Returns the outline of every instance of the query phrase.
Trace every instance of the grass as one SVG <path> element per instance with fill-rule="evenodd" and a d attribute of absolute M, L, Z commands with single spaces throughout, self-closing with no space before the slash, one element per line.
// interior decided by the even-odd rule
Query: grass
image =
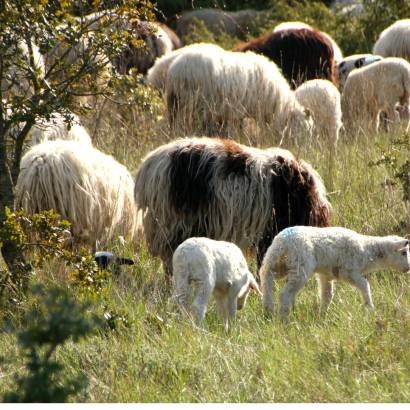
<path fill-rule="evenodd" d="M 287 325 L 263 317 L 261 302 L 253 295 L 231 332 L 227 335 L 211 303 L 203 329 L 196 327 L 169 305 L 170 288 L 165 280 L 159 260 L 151 258 L 142 239 L 138 246 L 113 244 L 124 256 L 135 257 L 137 265 L 124 268 L 123 273 L 110 281 L 105 299 L 109 306 L 124 312 L 129 317 L 130 327 L 120 327 L 117 331 L 101 332 L 77 344 L 69 343 L 57 351 L 57 359 L 67 367 L 68 377 L 82 371 L 90 382 L 86 394 L 77 396 L 73 400 L 95 402 L 410 402 L 409 367 L 410 301 L 408 292 L 409 276 L 386 271 L 372 275 L 370 279 L 376 311 L 364 309 L 360 293 L 348 284 L 338 283 L 334 300 L 326 317 L 319 315 L 317 284 L 312 279 L 297 298 L 291 322 Z M 313 144 L 296 147 L 291 144 L 285 146 L 311 163 L 324 177 L 326 186 L 332 185 L 330 197 L 334 210 L 333 224 L 348 227 L 367 234 L 407 234 L 405 208 L 400 187 L 385 183 L 390 176 L 384 167 L 370 167 L 369 163 L 378 159 L 382 150 L 390 147 L 393 136 L 385 134 L 354 140 L 341 139 L 333 169 L 329 168 L 326 143 L 320 148 Z M 113 155 L 132 170 L 137 166 L 145 154 L 161 144 L 173 139 L 167 128 L 163 108 L 160 103 L 150 111 L 136 107 L 132 109 L 105 108 L 93 137 L 97 147 Z M 22 371 L 23 361 L 12 333 L 2 332 L 0 336 L 0 397 L 13 386 L 16 373 Z M 68 287 L 67 271 L 50 263 L 35 279 L 46 284 L 57 283 Z M 31 303 L 29 298 L 15 310 L 1 313 L 3 328 L 7 320 L 18 329 L 21 316 Z M 257 140 L 257 145 L 263 147 L 274 145 L 268 134 Z M 84 118 L 90 129 L 95 117 Z M 279 283 L 275 290 L 275 297 L 283 283 Z M 239 139 L 246 141 L 246 135 Z"/>

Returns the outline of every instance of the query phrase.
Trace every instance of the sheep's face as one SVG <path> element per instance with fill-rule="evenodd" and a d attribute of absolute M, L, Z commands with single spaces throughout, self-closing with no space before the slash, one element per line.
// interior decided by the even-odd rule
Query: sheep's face
<path fill-rule="evenodd" d="M 408 240 L 404 239 L 397 240 L 396 238 L 392 243 L 389 251 L 387 255 L 387 260 L 390 266 L 393 268 L 403 272 L 410 272 L 410 259 L 409 244 Z"/>

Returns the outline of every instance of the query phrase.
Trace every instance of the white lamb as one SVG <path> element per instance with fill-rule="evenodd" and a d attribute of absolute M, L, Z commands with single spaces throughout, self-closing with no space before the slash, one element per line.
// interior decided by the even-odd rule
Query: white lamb
<path fill-rule="evenodd" d="M 288 83 L 275 63 L 263 56 L 251 52 L 241 53 L 225 51 L 203 52 L 197 48 L 185 52 L 176 58 L 168 70 L 166 86 L 166 95 L 168 115 L 171 127 L 175 129 L 182 129 L 187 133 L 203 132 L 209 135 L 222 134 L 229 135 L 240 127 L 244 118 L 251 118 L 261 127 L 268 127 L 278 138 L 296 137 L 305 132 L 309 132 L 310 125 L 303 109 L 297 101 Z"/>
<path fill-rule="evenodd" d="M 396 22 L 384 30 L 380 35 L 374 46 L 373 51 L 374 54 L 378 54 L 384 57 L 401 57 L 410 62 L 410 19 L 403 19 Z"/>
<path fill-rule="evenodd" d="M 202 322 L 205 316 L 209 299 L 213 292 L 220 313 L 223 318 L 226 330 L 229 330 L 229 322 L 235 319 L 237 310 L 244 308 L 250 288 L 262 295 L 254 277 L 250 272 L 242 252 L 235 244 L 202 237 L 188 239 L 178 246 L 173 255 L 173 274 L 174 286 L 173 299 L 192 312 L 197 322 Z M 194 293 L 192 305 L 188 308 L 192 297 L 192 292 Z"/>
<path fill-rule="evenodd" d="M 355 286 L 362 292 L 365 303 L 369 308 L 374 308 L 371 296 L 370 286 L 364 275 L 371 272 L 387 268 L 391 268 L 406 272 L 410 271 L 410 261 L 408 240 L 397 236 L 388 236 L 382 237 L 361 235 L 349 229 L 338 227 L 322 228 L 302 226 L 297 226 L 283 229 L 275 238 L 266 253 L 260 270 L 261 283 L 264 307 L 268 313 L 273 313 L 273 306 L 272 289 L 273 281 L 286 276 L 287 282 L 280 294 L 280 315 L 283 321 L 287 318 L 289 307 L 293 302 L 297 294 L 316 271 L 319 275 L 322 307 L 325 311 L 333 298 L 333 280 L 344 280 Z"/>
<path fill-rule="evenodd" d="M 339 92 L 335 85 L 327 80 L 317 79 L 305 82 L 295 90 L 296 99 L 304 108 L 309 110 L 313 117 L 314 126 L 313 131 L 314 134 L 325 138 L 325 142 L 330 142 L 333 149 L 335 150 L 339 136 L 339 131 L 342 125 L 341 97 Z"/>
<path fill-rule="evenodd" d="M 48 120 L 44 120 L 34 126 L 32 130 L 32 144 L 34 145 L 45 141 L 58 140 L 69 140 L 78 141 L 92 146 L 91 138 L 87 131 L 80 123 L 78 116 L 74 114 L 71 114 L 72 120 L 71 126 L 68 126 L 62 114 L 54 113 L 52 119 Z"/>
<path fill-rule="evenodd" d="M 154 85 L 158 89 L 162 92 L 165 91 L 167 75 L 169 67 L 175 60 L 178 56 L 190 50 L 195 50 L 193 49 L 201 50 L 201 52 L 211 54 L 215 52 L 223 51 L 223 49 L 215 44 L 205 43 L 195 43 L 175 50 L 156 59 L 154 65 L 148 70 L 147 77 L 148 82 Z"/>
<path fill-rule="evenodd" d="M 408 129 L 408 123 L 400 122 L 400 117 L 399 112 L 395 109 L 397 104 L 404 107 L 403 110 L 406 111 L 410 104 L 410 63 L 401 58 L 386 58 L 367 66 L 357 69 L 351 72 L 347 79 L 342 95 L 342 105 L 343 121 L 347 131 L 353 134 L 358 131 L 371 132 L 377 131 L 379 127 L 379 118 L 382 111 L 384 113 L 388 126 L 395 127 L 400 124 L 404 129 Z"/>
<path fill-rule="evenodd" d="M 346 81 L 348 76 L 352 70 L 366 66 L 371 64 L 377 61 L 380 61 L 383 57 L 378 55 L 368 54 L 356 54 L 344 58 L 338 62 L 337 66 L 337 70 L 339 85 L 340 89 L 342 90 Z"/>

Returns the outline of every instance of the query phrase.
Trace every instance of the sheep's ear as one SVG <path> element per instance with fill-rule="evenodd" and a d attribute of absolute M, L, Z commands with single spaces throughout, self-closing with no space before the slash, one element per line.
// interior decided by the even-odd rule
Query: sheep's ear
<path fill-rule="evenodd" d="M 118 258 L 118 264 L 121 265 L 134 265 L 135 262 L 133 260 L 126 258 Z"/>
<path fill-rule="evenodd" d="M 257 282 L 256 281 L 253 275 L 251 274 L 250 278 L 250 282 L 249 284 L 250 288 L 254 290 L 259 296 L 262 296 L 262 293 Z"/>
<path fill-rule="evenodd" d="M 406 239 L 402 239 L 402 240 L 395 242 L 393 246 L 396 251 L 400 251 L 408 247 L 409 243 L 410 242 Z"/>

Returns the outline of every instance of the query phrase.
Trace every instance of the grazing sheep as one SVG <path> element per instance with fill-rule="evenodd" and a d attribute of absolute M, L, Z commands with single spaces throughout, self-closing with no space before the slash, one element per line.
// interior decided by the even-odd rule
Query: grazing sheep
<path fill-rule="evenodd" d="M 188 34 L 190 34 L 196 25 L 196 21 L 200 21 L 204 24 L 208 31 L 217 36 L 225 33 L 232 37 L 236 37 L 240 39 L 246 39 L 249 32 L 249 28 L 254 26 L 258 19 L 264 16 L 264 12 L 259 12 L 255 10 L 247 9 L 234 12 L 230 12 L 217 9 L 197 9 L 185 13 L 177 20 L 177 33 L 183 41 Z"/>
<path fill-rule="evenodd" d="M 268 127 L 278 140 L 290 137 L 294 138 L 310 131 L 308 119 L 302 107 L 298 104 L 292 91 L 276 65 L 263 56 L 252 53 L 237 53 L 214 49 L 212 54 L 205 48 L 193 48 L 179 55 L 168 69 L 166 85 L 166 94 L 168 117 L 172 129 L 182 129 L 187 133 L 201 132 L 210 135 L 221 135 L 229 136 L 240 127 L 244 118 L 253 118 L 260 127 Z"/>
<path fill-rule="evenodd" d="M 404 20 L 399 20 L 384 30 L 380 35 L 373 48 L 373 53 L 386 57 L 400 57 L 405 59 L 410 62 L 410 19 L 402 19 Z"/>
<path fill-rule="evenodd" d="M 305 23 L 297 21 L 289 21 L 281 23 L 274 28 L 273 31 L 274 32 L 282 31 L 292 29 L 309 29 L 314 30 L 313 27 Z M 336 63 L 337 63 L 343 59 L 343 54 L 340 48 L 334 39 L 330 35 L 325 32 L 320 32 L 332 43 L 334 54 L 334 59 Z"/>
<path fill-rule="evenodd" d="M 258 264 L 276 233 L 288 226 L 301 225 L 329 226 L 331 207 L 326 197 L 325 189 L 319 175 L 308 163 L 297 159 L 288 151 L 281 149 L 271 149 L 263 150 L 245 146 L 230 140 L 203 138 L 184 138 L 159 147 L 144 158 L 137 171 L 135 182 L 135 198 L 138 209 L 143 213 L 144 233 L 150 253 L 161 258 L 167 274 L 172 274 L 171 257 L 178 245 L 188 238 L 196 236 L 205 236 L 213 239 L 233 242 L 243 250 L 251 248 L 257 250 Z"/>
<path fill-rule="evenodd" d="M 70 114 L 72 121 L 71 125 L 69 126 L 62 115 L 54 112 L 52 119 L 43 121 L 32 127 L 32 144 L 34 145 L 42 142 L 54 140 L 72 140 L 81 142 L 92 146 L 91 138 L 86 129 L 81 125 L 78 117 L 74 114 Z"/>
<path fill-rule="evenodd" d="M 309 80 L 295 90 L 295 95 L 297 100 L 304 108 L 309 110 L 313 117 L 314 128 L 313 130 L 314 134 L 325 138 L 325 142 L 330 142 L 333 149 L 335 151 L 339 135 L 339 131 L 342 125 L 341 97 L 339 92 L 335 85 L 326 80 Z"/>
<path fill-rule="evenodd" d="M 366 66 L 382 59 L 383 57 L 377 55 L 369 54 L 356 54 L 344 58 L 338 63 L 337 67 L 337 71 L 339 86 L 342 91 L 348 76 L 352 70 Z"/>
<path fill-rule="evenodd" d="M 103 270 L 111 269 L 113 274 L 118 275 L 120 272 L 120 265 L 134 265 L 134 261 L 130 259 L 126 258 L 119 257 L 111 252 L 105 251 L 99 251 L 94 253 L 94 259 L 100 269 Z"/>
<path fill-rule="evenodd" d="M 403 59 L 399 58 L 386 58 L 369 65 L 352 71 L 348 77 L 342 95 L 342 105 L 343 121 L 346 129 L 349 133 L 354 134 L 359 131 L 370 132 L 374 132 L 378 130 L 379 126 L 379 118 L 382 111 L 385 115 L 388 125 L 396 126 L 399 124 L 407 130 L 408 124 L 400 123 L 400 116 L 396 109 L 396 103 L 407 108 L 410 104 L 410 63 Z"/>
<path fill-rule="evenodd" d="M 199 50 L 203 53 L 207 53 L 211 55 L 216 52 L 221 52 L 224 50 L 222 48 L 214 44 L 206 43 L 196 43 L 178 49 L 171 52 L 156 59 L 154 65 L 148 70 L 147 77 L 147 81 L 153 85 L 162 92 L 165 92 L 168 69 L 178 56 L 187 51 L 192 50 Z"/>
<path fill-rule="evenodd" d="M 273 313 L 272 287 L 273 281 L 286 276 L 287 282 L 280 294 L 280 315 L 283 321 L 287 319 L 289 307 L 293 302 L 296 295 L 303 287 L 316 271 L 319 275 L 322 309 L 326 310 L 333 297 L 333 280 L 339 280 L 348 281 L 362 292 L 366 306 L 374 308 L 371 296 L 369 283 L 363 275 L 375 271 L 387 268 L 393 268 L 407 273 L 410 269 L 410 261 L 408 240 L 397 236 L 391 236 L 379 237 L 362 235 L 348 229 L 337 227 L 323 228 L 299 226 L 295 226 L 283 230 L 275 238 L 266 253 L 260 271 L 264 307 L 268 313 Z"/>
<path fill-rule="evenodd" d="M 241 309 L 245 306 L 247 297 L 250 289 L 254 289 L 258 294 L 262 295 L 255 279 L 248 269 L 247 263 L 240 249 L 232 243 L 221 241 L 215 241 L 210 238 L 189 238 L 177 247 L 173 255 L 174 289 L 173 298 L 185 308 L 192 311 L 197 322 L 200 323 L 204 320 L 210 295 L 214 294 L 221 315 L 224 321 L 226 331 L 229 331 L 229 322 L 235 319 L 237 310 Z M 189 309 L 192 293 L 194 293 L 192 304 Z"/>
<path fill-rule="evenodd" d="M 319 78 L 326 79 L 335 83 L 337 79 L 335 74 L 334 48 L 328 37 L 318 30 L 310 29 L 292 29 L 276 31 L 264 36 L 243 44 L 236 46 L 233 51 L 241 52 L 250 51 L 266 56 L 277 64 L 281 69 L 285 77 L 290 83 L 293 88 L 296 88 L 305 81 Z"/>
<path fill-rule="evenodd" d="M 117 236 L 121 235 L 132 240 L 135 234 L 137 222 L 137 215 L 133 197 L 133 179 L 125 167 L 117 162 L 111 157 L 88 145 L 75 141 L 65 141 L 58 140 L 44 142 L 31 148 L 22 159 L 20 167 L 20 174 L 17 182 L 15 207 L 24 209 L 30 214 L 44 210 L 53 209 L 72 224 L 71 228 L 74 242 L 94 247 L 97 241 L 102 243 Z"/>

